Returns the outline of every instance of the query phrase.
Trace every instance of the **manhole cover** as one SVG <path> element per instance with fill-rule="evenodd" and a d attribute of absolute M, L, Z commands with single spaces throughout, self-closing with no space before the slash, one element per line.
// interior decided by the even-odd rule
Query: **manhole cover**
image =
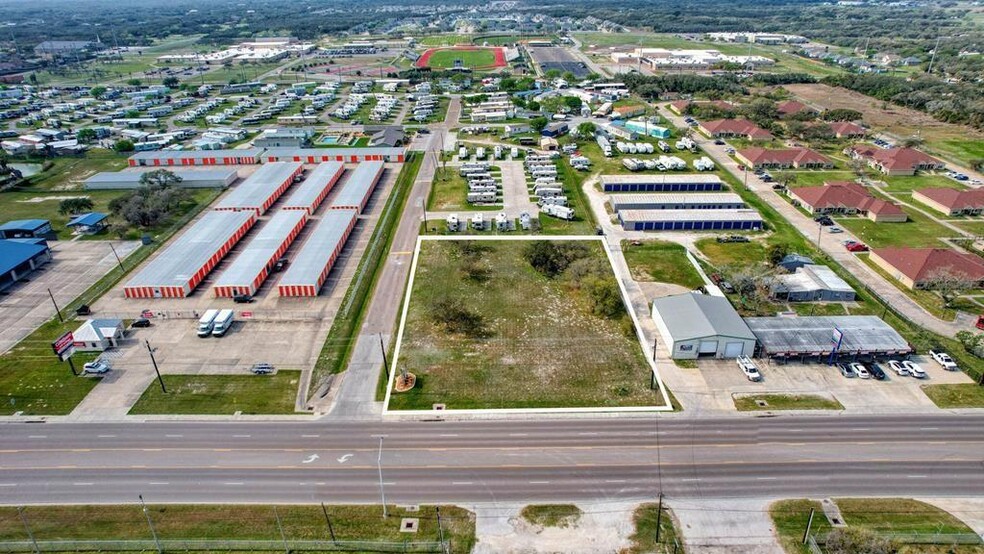
<path fill-rule="evenodd" d="M 768 402 L 767 402 L 763 400 L 756 400 L 755 403 L 756 403 L 758 407 L 767 407 L 769 406 Z"/>
<path fill-rule="evenodd" d="M 440 404 L 433 404 L 432 409 L 435 410 L 444 410 L 446 409 L 446 405 L 442 403 L 438 403 Z"/>
<path fill-rule="evenodd" d="M 419 525 L 419 518 L 402 518 L 400 526 L 400 532 L 407 533 L 417 533 Z"/>

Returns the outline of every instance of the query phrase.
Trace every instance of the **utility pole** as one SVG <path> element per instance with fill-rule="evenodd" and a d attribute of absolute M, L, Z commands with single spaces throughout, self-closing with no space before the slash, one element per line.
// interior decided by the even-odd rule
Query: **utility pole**
<path fill-rule="evenodd" d="M 927 69 L 927 73 L 931 73 L 939 47 L 940 41 L 942 37 L 938 37 L 933 52 L 930 62 Z"/>
<path fill-rule="evenodd" d="M 324 515 L 328 529 L 330 535 L 332 540 L 333 544 L 337 544 L 336 537 L 334 533 L 332 524 L 327 510 L 323 501 L 321 505 Z"/>
<path fill-rule="evenodd" d="M 388 513 L 386 504 L 381 461 L 383 442 L 383 440 L 387 435 L 377 435 L 379 442 L 379 446 L 377 460 L 377 465 L 379 480 L 379 486 L 381 497 L 383 517 L 384 519 L 388 517 Z"/>
<path fill-rule="evenodd" d="M 439 526 L 439 535 L 441 546 L 442 551 L 446 554 L 450 554 L 448 545 L 445 542 L 441 517 L 440 510 L 440 506 L 435 507 L 437 517 L 437 521 Z"/>
<path fill-rule="evenodd" d="M 823 227 L 818 221 L 818 232 L 816 246 L 819 251 L 820 249 L 820 243 L 822 232 Z"/>
<path fill-rule="evenodd" d="M 47 291 L 52 302 L 56 310 L 56 313 L 60 321 L 60 322 L 64 323 L 64 319 L 60 311 L 60 309 L 56 302 L 54 297 L 49 287 Z"/>
<path fill-rule="evenodd" d="M 386 351 L 382 337 L 381 333 L 378 334 L 380 348 L 383 359 L 384 367 L 386 371 L 388 378 L 390 371 Z"/>
<path fill-rule="evenodd" d="M 278 529 L 281 537 L 285 552 L 285 554 L 290 554 L 290 552 L 287 541 L 279 514 L 276 505 L 274 505 L 273 508 Z"/>
<path fill-rule="evenodd" d="M 33 533 L 23 512 L 23 507 L 19 506 L 17 508 L 18 514 L 31 541 L 35 553 L 40 554 L 40 550 L 35 537 Z"/>
<path fill-rule="evenodd" d="M 167 394 L 166 388 L 164 383 L 154 356 L 153 350 L 150 345 L 148 340 L 145 339 L 145 343 L 148 351 L 158 380 L 163 393 Z"/>
<path fill-rule="evenodd" d="M 663 494 L 661 491 L 659 494 L 658 510 L 657 517 L 657 521 L 656 536 L 655 538 L 657 545 L 660 541 L 661 522 L 663 499 Z"/>
<path fill-rule="evenodd" d="M 118 262 L 121 271 L 125 271 L 124 267 L 121 260 L 112 243 L 110 242 L 109 241 L 109 246 Z"/>
<path fill-rule="evenodd" d="M 815 508 L 811 508 L 807 526 L 804 532 L 802 543 L 806 544 L 812 527 L 812 523 L 814 518 L 815 512 Z"/>
<path fill-rule="evenodd" d="M 138 495 L 141 504 L 142 510 L 146 518 L 154 540 L 158 553 L 158 554 L 162 554 L 163 552 L 160 541 L 155 528 L 150 514 L 142 497 L 142 495 Z"/>

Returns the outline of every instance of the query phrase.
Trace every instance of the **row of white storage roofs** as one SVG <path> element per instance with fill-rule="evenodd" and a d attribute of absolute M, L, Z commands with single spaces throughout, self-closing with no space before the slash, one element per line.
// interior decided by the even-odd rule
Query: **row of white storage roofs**
<path fill-rule="evenodd" d="M 366 148 L 281 148 L 183 151 L 175 150 L 165 150 L 136 153 L 128 159 L 129 166 L 134 167 L 204 166 L 227 165 L 246 165 L 275 162 L 297 162 L 311 164 L 333 161 L 349 163 L 357 163 L 369 161 L 405 162 L 406 149 L 398 147 L 370 147 Z"/>
<path fill-rule="evenodd" d="M 241 238 L 257 223 L 258 219 L 295 180 L 302 168 L 300 163 L 279 163 L 265 166 L 245 180 L 138 273 L 124 288 L 125 296 L 131 298 L 184 297 L 191 293 Z M 215 283 L 215 295 L 228 297 L 238 294 L 254 294 L 267 278 L 272 267 L 298 236 L 309 219 L 345 172 L 340 162 L 329 162 L 313 170 L 284 203 L 281 209 L 264 223 L 263 227 Z M 384 170 L 383 162 L 367 162 L 359 165 L 351 172 L 330 206 L 295 257 L 293 262 L 278 284 L 280 296 L 316 296 L 339 255 L 361 212 L 376 186 Z"/>

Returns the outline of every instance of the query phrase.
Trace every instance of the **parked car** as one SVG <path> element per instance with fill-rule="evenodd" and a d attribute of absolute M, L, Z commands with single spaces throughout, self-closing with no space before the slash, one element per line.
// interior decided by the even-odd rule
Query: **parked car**
<path fill-rule="evenodd" d="M 104 374 L 110 371 L 111 367 L 107 363 L 100 361 L 95 361 L 84 364 L 82 375 L 99 374 Z"/>
<path fill-rule="evenodd" d="M 843 229 L 837 226 L 831 226 L 828 228 L 828 232 L 834 234 L 844 233 Z"/>
<path fill-rule="evenodd" d="M 719 287 L 725 292 L 730 294 L 735 292 L 735 289 L 731 283 L 725 280 L 723 280 L 719 283 Z"/>
<path fill-rule="evenodd" d="M 851 252 L 866 252 L 870 249 L 867 246 L 861 243 L 855 243 L 857 242 L 847 245 L 847 250 Z"/>
<path fill-rule="evenodd" d="M 248 294 L 235 294 L 233 297 L 233 301 L 236 303 L 252 303 L 254 300 L 252 296 Z"/>
<path fill-rule="evenodd" d="M 937 350 L 930 350 L 929 353 L 932 358 L 944 369 L 950 371 L 957 371 L 958 367 L 955 361 L 945 352 Z"/>
<path fill-rule="evenodd" d="M 854 378 L 858 376 L 856 372 L 854 371 L 850 365 L 846 364 L 837 364 L 840 372 L 844 377 L 849 378 Z"/>
<path fill-rule="evenodd" d="M 250 371 L 255 374 L 259 375 L 272 374 L 275 370 L 274 366 L 268 363 L 257 363 L 251 367 Z"/>
<path fill-rule="evenodd" d="M 859 363 L 853 363 L 848 366 L 855 372 L 855 373 L 859 378 L 864 379 L 871 379 L 871 374 L 868 370 L 863 364 Z"/>
<path fill-rule="evenodd" d="M 725 143 L 726 142 L 720 139 L 716 139 L 714 142 L 715 145 L 724 145 Z"/>
<path fill-rule="evenodd" d="M 927 377 L 926 372 L 922 369 L 920 365 L 910 360 L 906 360 L 901 362 L 911 376 L 919 379 L 923 379 Z"/>
<path fill-rule="evenodd" d="M 288 258 L 280 258 L 274 265 L 272 269 L 275 272 L 279 272 L 284 270 L 287 266 L 289 262 Z"/>
<path fill-rule="evenodd" d="M 902 361 L 892 360 L 888 362 L 889 369 L 893 371 L 900 376 L 907 376 L 911 375 L 909 370 Z"/>
<path fill-rule="evenodd" d="M 758 382 L 762 380 L 762 376 L 757 367 L 751 359 L 745 356 L 741 356 L 736 359 L 738 365 L 749 381 Z"/>
<path fill-rule="evenodd" d="M 888 376 L 878 363 L 870 363 L 868 367 L 871 374 L 874 379 L 881 381 L 886 380 Z"/>
<path fill-rule="evenodd" d="M 131 327 L 136 328 L 146 328 L 151 326 L 151 323 L 149 319 L 142 317 L 136 319 L 132 322 Z"/>

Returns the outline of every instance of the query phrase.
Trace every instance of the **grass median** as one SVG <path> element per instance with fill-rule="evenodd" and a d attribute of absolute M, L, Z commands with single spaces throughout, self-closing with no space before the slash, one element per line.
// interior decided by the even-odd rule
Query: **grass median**
<path fill-rule="evenodd" d="M 737 411 L 762 411 L 785 410 L 844 410 L 843 405 L 835 399 L 812 394 L 751 394 L 747 395 L 736 395 L 733 399 Z"/>
<path fill-rule="evenodd" d="M 150 384 L 130 411 L 130 415 L 174 414 L 232 415 L 237 412 L 245 414 L 293 414 L 301 371 L 281 370 L 271 375 L 164 375 L 163 380 L 168 393 L 162 392 L 156 379 Z"/>

